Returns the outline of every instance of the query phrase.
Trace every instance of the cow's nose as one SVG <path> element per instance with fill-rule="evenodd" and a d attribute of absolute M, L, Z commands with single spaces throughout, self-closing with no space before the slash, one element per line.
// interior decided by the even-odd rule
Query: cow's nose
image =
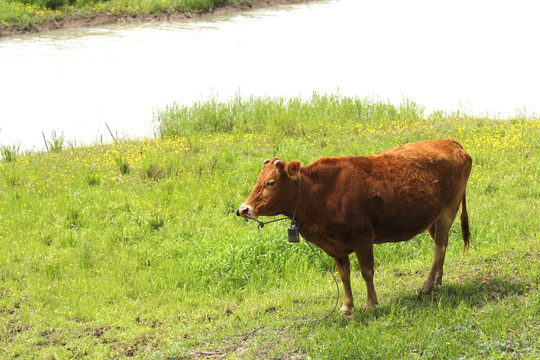
<path fill-rule="evenodd" d="M 242 204 L 238 210 L 236 211 L 236 215 L 239 216 L 244 216 L 244 217 L 248 215 L 249 213 L 249 207 L 245 205 Z"/>

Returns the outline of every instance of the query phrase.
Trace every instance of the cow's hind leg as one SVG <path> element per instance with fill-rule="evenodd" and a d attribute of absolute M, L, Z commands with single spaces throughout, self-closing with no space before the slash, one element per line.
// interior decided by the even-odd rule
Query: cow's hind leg
<path fill-rule="evenodd" d="M 343 300 L 343 304 L 339 312 L 345 316 L 352 316 L 352 308 L 354 307 L 353 298 L 350 282 L 350 263 L 349 258 L 350 257 L 346 256 L 341 258 L 334 258 L 337 267 L 343 284 L 344 295 Z"/>
<path fill-rule="evenodd" d="M 448 243 L 448 238 L 449 232 L 455 218 L 457 211 L 450 211 L 442 214 L 434 224 L 432 224 L 428 230 L 434 242 L 434 260 L 429 274 L 418 294 L 420 296 L 431 293 L 430 292 L 442 283 L 443 269 L 446 250 Z"/>

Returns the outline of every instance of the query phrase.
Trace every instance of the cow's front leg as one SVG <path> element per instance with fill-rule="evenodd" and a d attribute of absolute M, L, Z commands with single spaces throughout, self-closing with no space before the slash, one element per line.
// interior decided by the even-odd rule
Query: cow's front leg
<path fill-rule="evenodd" d="M 352 315 L 352 308 L 354 307 L 353 298 L 350 282 L 350 263 L 349 258 L 350 257 L 346 256 L 341 258 L 334 258 L 336 264 L 340 275 L 342 280 L 344 293 L 343 304 L 340 310 L 340 314 L 348 317 Z"/>
<path fill-rule="evenodd" d="M 366 284 L 367 290 L 367 300 L 365 309 L 368 310 L 375 307 L 378 303 L 378 301 L 373 282 L 374 269 L 373 244 L 372 242 L 366 243 L 362 246 L 356 249 L 355 252 L 358 258 L 362 276 Z"/>

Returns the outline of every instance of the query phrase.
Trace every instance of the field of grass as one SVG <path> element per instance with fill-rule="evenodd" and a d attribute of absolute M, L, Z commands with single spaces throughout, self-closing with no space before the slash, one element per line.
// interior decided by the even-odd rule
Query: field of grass
<path fill-rule="evenodd" d="M 0 0 L 0 37 L 5 33 L 36 31 L 43 27 L 51 29 L 63 28 L 65 21 L 90 20 L 100 16 L 104 19 L 100 22 L 113 22 L 119 18 L 143 18 L 153 16 L 168 16 L 172 14 L 183 13 L 190 17 L 192 13 L 208 13 L 228 5 L 249 8 L 262 3 L 275 2 L 299 2 L 292 0 L 271 1 L 265 0 L 157 0 Z"/>
<path fill-rule="evenodd" d="M 230 359 L 515 359 L 536 359 L 540 357 L 540 297 L 538 288 L 540 273 L 540 119 L 515 118 L 502 120 L 467 116 L 459 113 L 424 113 L 422 107 L 407 100 L 398 105 L 332 95 L 315 95 L 309 100 L 273 98 L 234 99 L 223 103 L 212 100 L 187 107 L 173 105 L 155 114 L 156 139 L 134 140 L 34 154 L 20 154 L 16 146 L 3 144 L 0 174 L 0 358 L 38 359 L 105 358 L 167 359 L 221 358 L 252 330 L 266 325 L 225 356 Z M 416 140 L 446 137 L 458 139 L 474 159 L 467 197 L 472 236 L 471 248 L 463 257 L 459 220 L 451 230 L 443 283 L 438 291 L 418 301 L 416 295 L 432 264 L 432 242 L 426 233 L 404 243 L 376 245 L 376 286 L 380 304 L 375 310 L 363 312 L 366 293 L 356 259 L 351 257 L 353 290 L 357 308 L 351 320 L 334 314 L 321 321 L 300 321 L 320 318 L 333 309 L 337 289 L 324 265 L 305 243 L 288 244 L 285 222 L 272 224 L 257 232 L 256 225 L 238 219 L 233 212 L 251 191 L 263 160 L 276 155 L 287 161 L 295 159 L 306 165 L 322 156 L 367 155 Z M 337 271 L 329 256 L 321 256 Z"/>

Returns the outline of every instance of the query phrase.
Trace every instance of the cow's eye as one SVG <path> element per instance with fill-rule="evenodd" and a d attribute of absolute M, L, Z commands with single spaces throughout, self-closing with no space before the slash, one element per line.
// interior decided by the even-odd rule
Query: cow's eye
<path fill-rule="evenodd" d="M 275 180 L 269 180 L 266 185 L 268 187 L 274 186 L 275 184 Z"/>

